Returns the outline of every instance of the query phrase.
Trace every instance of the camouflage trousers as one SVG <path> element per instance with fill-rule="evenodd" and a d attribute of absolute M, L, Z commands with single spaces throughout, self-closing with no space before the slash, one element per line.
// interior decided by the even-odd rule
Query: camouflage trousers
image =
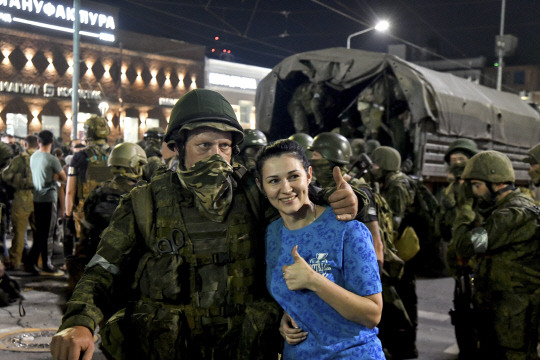
<path fill-rule="evenodd" d="M 13 231 L 13 237 L 11 247 L 9 251 L 9 258 L 12 266 L 20 266 L 25 244 L 25 238 L 27 227 L 30 222 L 33 229 L 32 215 L 34 211 L 34 205 L 33 201 L 32 190 L 23 190 L 25 191 L 16 192 L 12 203 L 11 212 Z M 24 193 L 28 191 L 31 193 Z"/>
<path fill-rule="evenodd" d="M 538 331 L 540 322 L 540 290 L 535 295 L 493 291 L 488 294 L 475 294 L 475 305 L 476 321 L 480 343 L 481 358 L 490 359 L 519 360 L 537 360 Z"/>

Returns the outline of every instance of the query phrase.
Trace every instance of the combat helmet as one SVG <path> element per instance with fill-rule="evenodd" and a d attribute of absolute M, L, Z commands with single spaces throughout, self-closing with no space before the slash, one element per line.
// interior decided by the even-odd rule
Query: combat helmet
<path fill-rule="evenodd" d="M 462 179 L 470 179 L 479 180 L 492 183 L 500 183 L 515 182 L 515 173 L 510 159 L 501 152 L 489 150 L 491 151 L 482 151 L 475 155 L 467 161 L 465 168 L 462 174 Z"/>
<path fill-rule="evenodd" d="M 245 148 L 253 146 L 265 146 L 268 142 L 266 137 L 264 133 L 257 129 L 244 129 L 244 138 L 243 142 L 239 146 L 241 153 Z"/>
<path fill-rule="evenodd" d="M 345 164 L 349 164 L 352 154 L 352 150 L 349 141 L 343 136 L 339 134 L 331 132 L 324 132 L 315 137 L 311 146 L 308 146 L 308 150 L 319 152 L 323 158 L 332 162 L 343 165 Z"/>
<path fill-rule="evenodd" d="M 450 160 L 450 157 L 453 153 L 460 152 L 466 155 L 469 159 L 473 156 L 478 153 L 478 149 L 477 145 L 473 140 L 465 138 L 459 138 L 451 143 L 444 156 L 444 161 L 449 164 Z"/>
<path fill-rule="evenodd" d="M 387 146 L 381 146 L 373 150 L 371 157 L 373 163 L 378 165 L 382 170 L 389 171 L 396 171 L 400 170 L 401 162 L 401 156 L 399 152 L 395 149 L 391 147 Z"/>
<path fill-rule="evenodd" d="M 366 141 L 365 146 L 365 151 L 367 155 L 371 157 L 373 153 L 373 151 L 381 146 L 380 142 L 378 140 L 372 139 L 370 139 Z"/>
<path fill-rule="evenodd" d="M 365 149 L 366 144 L 364 139 L 358 138 L 354 138 L 356 139 L 352 139 L 349 141 L 351 146 L 352 152 L 354 157 L 358 157 L 361 154 L 366 152 L 366 147 Z"/>
<path fill-rule="evenodd" d="M 116 172 L 120 172 L 126 175 L 134 175 L 138 177 L 142 175 L 143 166 L 147 164 L 147 157 L 145 152 L 139 145 L 129 142 L 125 142 L 115 146 L 111 152 L 107 164 L 109 167 L 116 168 Z"/>
<path fill-rule="evenodd" d="M 106 119 L 97 115 L 92 115 L 84 122 L 84 136 L 86 139 L 93 140 L 106 139 L 110 133 L 110 129 Z"/>
<path fill-rule="evenodd" d="M 145 139 L 149 139 L 149 138 L 153 139 L 157 139 L 161 141 L 162 141 L 165 135 L 165 131 L 160 127 L 152 127 L 154 128 L 150 128 L 143 134 L 143 138 Z"/>
<path fill-rule="evenodd" d="M 528 156 L 521 161 L 531 164 L 531 165 L 540 164 L 540 143 L 531 148 L 527 153 Z"/>
<path fill-rule="evenodd" d="M 210 127 L 222 131 L 228 131 L 232 132 L 232 136 L 233 146 L 240 144 L 244 136 L 243 129 L 237 119 L 233 109 L 229 102 L 220 94 L 212 90 L 204 89 L 195 89 L 190 91 L 180 98 L 173 107 L 164 140 L 169 148 L 174 151 L 175 141 L 184 139 L 185 135 L 185 131 L 204 126 Z"/>
<path fill-rule="evenodd" d="M 287 138 L 296 142 L 301 145 L 304 149 L 306 151 L 308 147 L 312 145 L 314 139 L 309 135 L 305 133 L 296 133 L 292 135 Z"/>

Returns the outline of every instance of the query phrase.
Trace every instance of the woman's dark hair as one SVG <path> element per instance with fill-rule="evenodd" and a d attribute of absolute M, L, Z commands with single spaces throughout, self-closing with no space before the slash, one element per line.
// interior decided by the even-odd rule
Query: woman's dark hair
<path fill-rule="evenodd" d="M 256 157 L 256 168 L 259 179 L 262 185 L 262 169 L 265 163 L 268 159 L 284 155 L 288 155 L 292 156 L 300 161 L 305 171 L 307 172 L 310 164 L 307 158 L 303 147 L 295 141 L 287 139 L 282 139 L 270 143 L 259 150 Z M 311 201 L 317 204 L 324 204 L 323 198 L 319 195 L 320 189 L 315 187 L 311 182 L 308 187 L 308 196 Z"/>

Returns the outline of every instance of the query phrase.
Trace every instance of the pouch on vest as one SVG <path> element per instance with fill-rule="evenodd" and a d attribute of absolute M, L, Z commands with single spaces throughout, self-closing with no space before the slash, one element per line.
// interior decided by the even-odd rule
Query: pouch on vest
<path fill-rule="evenodd" d="M 408 225 L 404 230 L 399 238 L 395 243 L 395 248 L 396 246 L 398 256 L 405 261 L 407 261 L 411 259 L 419 252 L 420 248 L 419 238 L 413 228 Z"/>

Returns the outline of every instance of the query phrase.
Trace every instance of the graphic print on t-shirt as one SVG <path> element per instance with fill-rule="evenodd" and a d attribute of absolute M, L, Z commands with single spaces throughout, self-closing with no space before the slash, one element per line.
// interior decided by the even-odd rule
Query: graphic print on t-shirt
<path fill-rule="evenodd" d="M 309 263 L 313 269 L 315 271 L 332 280 L 333 282 L 333 276 L 331 273 L 332 268 L 328 260 L 327 259 L 328 253 L 317 253 L 315 258 L 309 259 Z"/>

